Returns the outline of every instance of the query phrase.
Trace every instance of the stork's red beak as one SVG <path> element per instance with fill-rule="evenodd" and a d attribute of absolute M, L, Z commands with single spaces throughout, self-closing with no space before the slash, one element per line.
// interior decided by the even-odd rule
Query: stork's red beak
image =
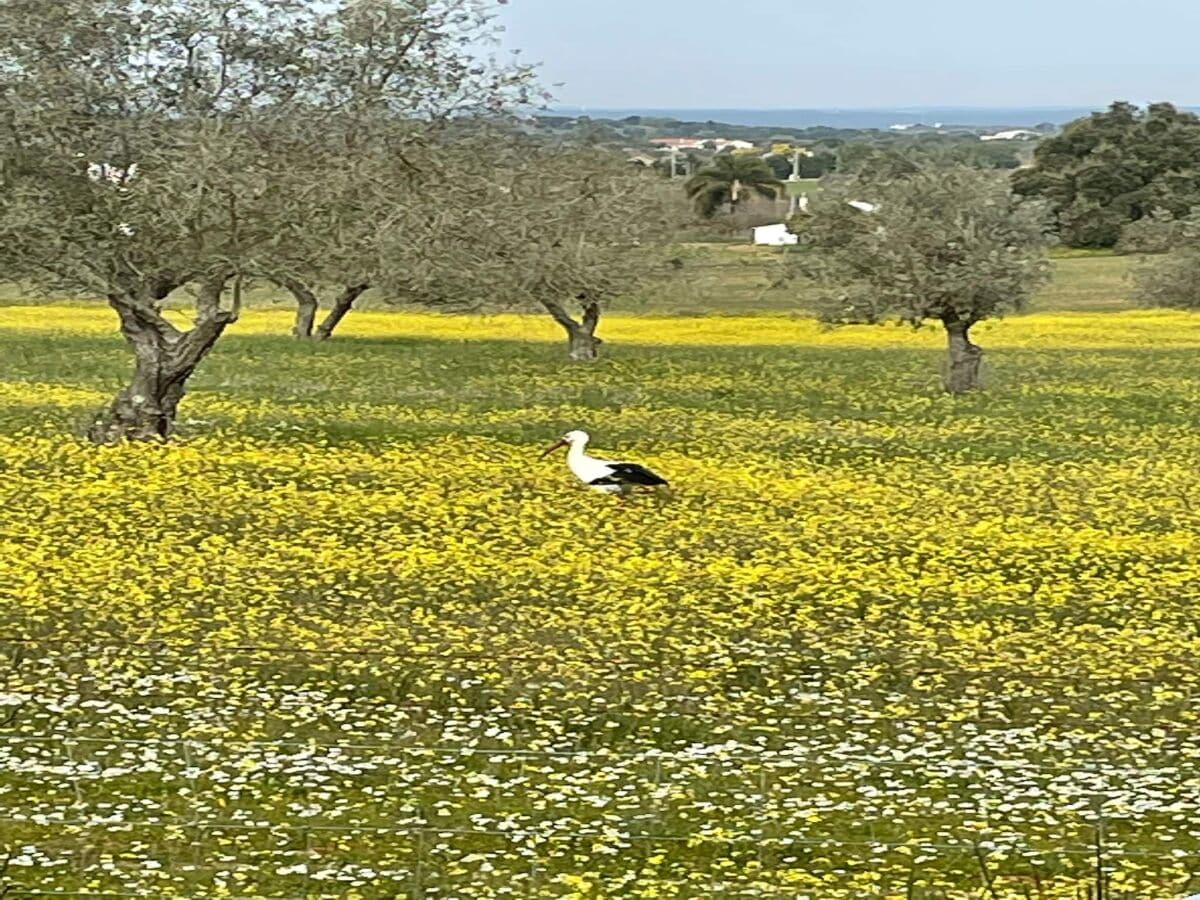
<path fill-rule="evenodd" d="M 541 454 L 540 458 L 543 458 L 559 448 L 567 445 L 568 441 L 561 439 L 549 447 Z"/>

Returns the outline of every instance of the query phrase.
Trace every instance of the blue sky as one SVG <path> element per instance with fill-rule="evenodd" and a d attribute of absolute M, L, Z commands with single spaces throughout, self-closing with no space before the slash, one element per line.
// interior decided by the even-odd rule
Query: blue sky
<path fill-rule="evenodd" d="M 510 0 L 501 13 L 505 47 L 522 49 L 521 59 L 543 62 L 542 76 L 561 104 L 601 107 L 883 107 L 933 105 L 1019 106 L 1104 105 L 1116 98 L 1138 101 L 1171 100 L 1184 105 L 1200 104 L 1200 2 L 1190 0 L 908 0 Z"/>

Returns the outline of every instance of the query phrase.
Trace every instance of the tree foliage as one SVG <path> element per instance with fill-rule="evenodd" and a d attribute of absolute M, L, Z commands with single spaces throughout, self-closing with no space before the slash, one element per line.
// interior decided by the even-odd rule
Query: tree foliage
<path fill-rule="evenodd" d="M 793 174 L 793 159 L 791 155 L 787 153 L 772 153 L 763 157 L 764 161 L 771 170 L 775 178 L 781 181 L 787 180 Z"/>
<path fill-rule="evenodd" d="M 1044 140 L 1035 150 L 1033 166 L 1014 174 L 1014 187 L 1023 195 L 1043 198 L 1052 203 L 1061 240 L 1071 246 L 1113 247 L 1119 240 L 1124 227 L 1158 209 L 1180 218 L 1200 203 L 1200 118 L 1166 103 L 1152 104 L 1144 110 L 1132 104 L 1117 101 L 1108 110 L 1071 123 L 1058 135 Z"/>
<path fill-rule="evenodd" d="M 104 297 L 114 309 L 137 361 L 133 380 L 88 432 L 97 441 L 168 436 L 188 376 L 238 313 L 219 304 L 226 283 L 240 278 L 273 238 L 268 212 L 279 199 L 263 166 L 274 159 L 264 137 L 279 114 L 298 103 L 308 84 L 305 57 L 289 52 L 312 38 L 314 21 L 301 3 L 283 0 L 250 4 L 223 0 L 71 0 L 54 4 L 10 0 L 0 5 L 0 172 L 0 268 L 39 286 Z M 198 285 L 195 326 L 185 332 L 162 315 L 162 302 L 171 292 L 188 283 Z"/>
<path fill-rule="evenodd" d="M 412 188 L 418 167 L 404 162 L 414 131 L 429 131 L 454 115 L 494 111 L 530 100 L 531 69 L 479 61 L 479 44 L 491 22 L 490 3 L 480 0 L 345 0 L 322 4 L 296 0 L 2 0 L 0 9 L 0 268 L 41 288 L 102 296 L 113 307 L 136 359 L 134 378 L 90 430 L 94 439 L 167 437 L 187 378 L 238 313 L 220 304 L 225 285 L 260 275 L 279 276 L 307 286 L 367 277 L 378 250 L 375 235 L 395 207 L 429 204 L 429 192 Z M 187 284 L 197 296 L 195 327 L 183 332 L 162 315 L 165 298 Z"/>
<path fill-rule="evenodd" d="M 886 180 L 851 178 L 835 180 L 811 200 L 808 214 L 795 222 L 800 244 L 788 258 L 791 273 L 804 278 L 809 305 L 825 320 L 834 323 L 874 323 L 892 319 L 918 326 L 931 319 L 941 322 L 948 334 L 952 359 L 946 387 L 955 392 L 978 387 L 979 348 L 970 342 L 969 331 L 978 322 L 1020 308 L 1049 275 L 1045 252 L 1046 213 L 1041 205 L 1015 197 L 1003 176 L 963 167 L 944 170 L 923 170 Z M 849 201 L 866 201 L 876 205 L 873 211 L 863 212 Z"/>
<path fill-rule="evenodd" d="M 936 134 L 911 138 L 903 141 L 859 141 L 847 142 L 839 147 L 836 159 L 838 173 L 873 178 L 887 178 L 912 172 L 921 168 L 949 168 L 960 166 L 982 169 L 1012 169 L 1019 165 L 1016 144 L 1008 141 L 981 142 L 975 135 L 953 136 Z"/>
<path fill-rule="evenodd" d="M 428 158 L 438 133 L 454 124 L 491 118 L 528 104 L 535 96 L 532 67 L 480 60 L 478 53 L 494 29 L 494 4 L 488 0 L 358 0 L 341 4 L 320 21 L 319 42 L 309 51 L 316 55 L 322 77 L 319 95 L 325 116 L 323 129 L 295 134 L 289 164 L 275 176 L 308 202 L 302 216 L 281 217 L 282 229 L 288 236 L 260 273 L 290 291 L 297 302 L 295 336 L 329 338 L 357 299 L 380 278 L 382 237 L 387 230 L 405 227 L 414 220 L 414 207 L 454 202 L 453 186 L 438 180 L 446 171 Z M 318 326 L 315 319 L 323 300 L 329 309 Z"/>
<path fill-rule="evenodd" d="M 1200 309 L 1200 249 L 1195 246 L 1178 247 L 1166 255 L 1144 261 L 1133 270 L 1133 300 L 1141 306 L 1194 310 Z"/>
<path fill-rule="evenodd" d="M 685 183 L 685 190 L 700 215 L 710 217 L 723 207 L 728 207 L 730 212 L 735 212 L 739 203 L 751 194 L 770 199 L 776 199 L 784 187 L 769 165 L 761 158 L 751 154 L 718 154 L 709 165 L 697 172 Z"/>
<path fill-rule="evenodd" d="M 594 335 L 603 309 L 614 298 L 632 292 L 664 268 L 670 241 L 682 216 L 674 193 L 652 174 L 629 166 L 618 155 L 586 148 L 547 147 L 509 135 L 475 133 L 469 136 L 450 136 L 435 155 L 455 196 L 444 204 L 421 208 L 403 228 L 388 230 L 383 287 L 389 298 L 449 309 L 544 310 L 566 329 L 573 358 L 593 359 L 601 341 Z"/>
<path fill-rule="evenodd" d="M 1183 219 L 1178 218 L 1168 210 L 1155 209 L 1142 218 L 1124 225 L 1116 249 L 1122 253 L 1132 254 L 1165 253 L 1181 241 L 1185 225 L 1190 217 Z"/>
<path fill-rule="evenodd" d="M 1158 241 L 1165 254 L 1144 258 L 1132 271 L 1134 301 L 1143 306 L 1195 310 L 1200 309 L 1200 215 L 1194 214 L 1183 219 L 1162 221 L 1160 231 L 1149 236 Z M 1165 236 L 1161 229 L 1167 229 Z"/>

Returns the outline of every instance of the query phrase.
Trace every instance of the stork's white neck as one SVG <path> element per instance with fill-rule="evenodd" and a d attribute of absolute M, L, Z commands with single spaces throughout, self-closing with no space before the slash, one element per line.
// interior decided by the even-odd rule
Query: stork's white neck
<path fill-rule="evenodd" d="M 574 441 L 570 444 L 568 452 L 568 462 L 583 460 L 586 456 L 585 450 L 589 440 L 585 438 L 583 439 Z"/>
<path fill-rule="evenodd" d="M 589 484 L 595 480 L 604 477 L 610 473 L 609 465 L 604 461 L 596 459 L 586 454 L 587 439 L 572 442 L 567 455 L 567 464 L 570 470 L 582 481 Z"/>

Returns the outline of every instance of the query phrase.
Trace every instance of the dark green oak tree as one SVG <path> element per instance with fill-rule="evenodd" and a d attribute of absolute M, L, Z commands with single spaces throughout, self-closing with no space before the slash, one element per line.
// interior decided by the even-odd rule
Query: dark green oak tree
<path fill-rule="evenodd" d="M 1014 188 L 1021 194 L 1050 201 L 1061 240 L 1069 246 L 1112 247 L 1119 241 L 1124 227 L 1160 209 L 1181 218 L 1200 203 L 1200 117 L 1163 102 L 1142 109 L 1131 103 L 1116 102 L 1107 110 L 1068 124 L 1061 133 L 1043 140 L 1035 150 L 1032 166 L 1013 173 Z"/>

